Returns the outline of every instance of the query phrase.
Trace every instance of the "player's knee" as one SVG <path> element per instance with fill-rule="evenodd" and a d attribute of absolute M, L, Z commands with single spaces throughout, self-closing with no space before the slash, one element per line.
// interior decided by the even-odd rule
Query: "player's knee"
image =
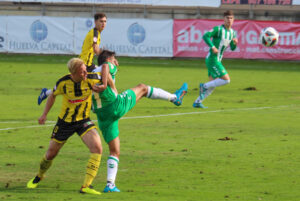
<path fill-rule="evenodd" d="M 93 153 L 102 154 L 102 148 L 101 144 L 95 144 L 91 149 L 90 147 L 90 152 Z"/>
<path fill-rule="evenodd" d="M 137 86 L 141 89 L 141 91 L 144 93 L 142 94 L 147 94 L 148 90 L 148 86 L 142 83 Z"/>

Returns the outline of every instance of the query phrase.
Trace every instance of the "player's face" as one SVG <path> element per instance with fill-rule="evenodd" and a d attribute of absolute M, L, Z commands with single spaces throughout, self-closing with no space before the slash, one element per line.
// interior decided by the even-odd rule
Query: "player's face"
<path fill-rule="evenodd" d="M 95 21 L 95 26 L 97 29 L 98 30 L 101 32 L 106 26 L 107 18 L 105 17 L 101 18 L 100 18 Z"/>
<path fill-rule="evenodd" d="M 115 57 L 116 56 L 111 56 L 113 57 L 108 58 L 108 61 L 114 64 L 114 65 L 119 66 L 118 61 Z"/>
<path fill-rule="evenodd" d="M 231 28 L 232 25 L 234 21 L 234 16 L 232 15 L 227 15 L 229 16 L 225 16 L 224 19 L 224 23 L 226 27 L 227 28 Z"/>
<path fill-rule="evenodd" d="M 76 74 L 75 76 L 78 82 L 79 80 L 81 81 L 86 80 L 87 76 L 87 73 L 85 64 L 82 64 L 75 74 Z"/>

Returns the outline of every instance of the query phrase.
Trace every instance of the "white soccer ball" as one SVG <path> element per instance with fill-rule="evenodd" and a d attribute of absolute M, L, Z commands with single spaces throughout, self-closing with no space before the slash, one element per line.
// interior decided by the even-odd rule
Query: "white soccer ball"
<path fill-rule="evenodd" d="M 279 33 L 272 27 L 268 27 L 264 28 L 261 32 L 260 37 L 261 44 L 262 43 L 264 46 L 271 47 L 277 44 L 278 43 Z"/>

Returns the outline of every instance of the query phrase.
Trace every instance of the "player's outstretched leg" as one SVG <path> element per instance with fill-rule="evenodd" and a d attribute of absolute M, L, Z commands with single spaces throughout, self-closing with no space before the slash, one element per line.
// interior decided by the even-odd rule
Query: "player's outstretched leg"
<path fill-rule="evenodd" d="M 181 87 L 180 89 L 176 90 L 175 94 L 176 96 L 176 100 L 172 102 L 177 106 L 180 106 L 182 103 L 183 98 L 186 93 L 187 93 L 188 87 L 187 83 L 184 83 Z"/>
<path fill-rule="evenodd" d="M 40 105 L 44 99 L 45 100 L 47 97 L 47 93 L 45 93 L 49 90 L 47 88 L 43 88 L 41 91 L 39 96 L 38 97 L 38 105 Z"/>

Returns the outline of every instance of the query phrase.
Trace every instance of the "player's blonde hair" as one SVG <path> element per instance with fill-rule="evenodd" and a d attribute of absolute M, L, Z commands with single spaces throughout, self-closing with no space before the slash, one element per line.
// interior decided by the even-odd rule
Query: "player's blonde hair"
<path fill-rule="evenodd" d="M 76 73 L 77 69 L 80 67 L 81 67 L 82 64 L 84 64 L 83 60 L 82 60 L 79 58 L 73 58 L 69 60 L 67 64 L 68 68 L 70 73 L 72 74 Z"/>

